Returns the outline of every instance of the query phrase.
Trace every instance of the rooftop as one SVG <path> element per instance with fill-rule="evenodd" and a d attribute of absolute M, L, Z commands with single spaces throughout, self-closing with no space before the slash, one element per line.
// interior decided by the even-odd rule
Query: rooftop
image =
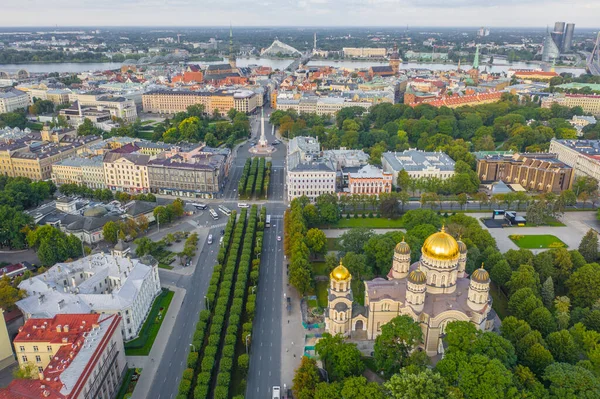
<path fill-rule="evenodd" d="M 437 169 L 441 171 L 454 171 L 455 162 L 447 154 L 440 152 L 426 152 L 414 149 L 410 149 L 402 152 L 387 152 L 382 154 L 382 156 L 394 170 L 398 171 L 404 169 L 408 171 L 421 171 L 429 169 Z"/>

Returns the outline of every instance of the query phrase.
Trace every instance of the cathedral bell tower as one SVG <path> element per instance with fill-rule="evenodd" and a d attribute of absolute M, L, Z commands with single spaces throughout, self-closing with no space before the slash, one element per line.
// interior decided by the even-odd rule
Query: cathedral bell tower
<path fill-rule="evenodd" d="M 471 276 L 468 292 L 468 300 L 467 302 L 470 308 L 476 311 L 482 310 L 488 302 L 489 298 L 490 282 L 489 273 L 484 269 L 482 263 L 481 268 L 474 271 Z"/>
<path fill-rule="evenodd" d="M 233 47 L 232 27 L 230 26 L 229 46 L 229 63 L 233 71 L 234 70 L 235 71 L 237 67 L 236 64 L 236 58 Z"/>
<path fill-rule="evenodd" d="M 400 279 L 405 278 L 408 274 L 410 263 L 411 255 L 411 251 L 409 246 L 404 239 L 396 245 L 394 252 L 392 269 L 388 275 L 388 279 Z"/>
<path fill-rule="evenodd" d="M 352 306 L 353 298 L 351 286 L 352 277 L 348 270 L 343 266 L 341 258 L 340 263 L 330 274 L 330 286 L 328 292 L 328 308 L 325 317 L 325 327 L 327 331 L 333 335 L 339 334 L 346 335 L 350 334 L 352 327 Z"/>

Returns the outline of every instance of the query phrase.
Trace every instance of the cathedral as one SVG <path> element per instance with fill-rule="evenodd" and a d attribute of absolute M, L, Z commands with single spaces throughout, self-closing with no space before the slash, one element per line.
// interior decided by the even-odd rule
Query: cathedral
<path fill-rule="evenodd" d="M 365 333 L 368 340 L 374 340 L 381 332 L 381 327 L 395 317 L 401 315 L 408 315 L 421 325 L 423 333 L 422 349 L 431 357 L 444 352 L 442 339 L 446 325 L 453 321 L 470 321 L 480 330 L 491 331 L 494 326 L 495 313 L 492 309 L 492 300 L 489 294 L 490 280 L 488 272 L 482 267 L 476 270 L 469 276 L 465 272 L 467 257 L 467 247 L 463 242 L 455 240 L 443 227 L 440 231 L 428 237 L 423 244 L 420 260 L 410 265 L 411 251 L 409 246 L 404 240 L 395 247 L 392 267 L 386 279 L 378 278 L 364 282 L 365 286 L 364 306 L 354 303 L 351 285 L 352 276 L 342 263 L 331 272 L 328 293 L 328 307 L 325 314 L 325 328 L 329 333 L 349 336 L 357 332 Z"/>

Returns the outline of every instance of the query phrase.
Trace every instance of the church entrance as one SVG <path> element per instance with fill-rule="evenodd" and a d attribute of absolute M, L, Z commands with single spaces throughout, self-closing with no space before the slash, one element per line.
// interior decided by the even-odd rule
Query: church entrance
<path fill-rule="evenodd" d="M 363 329 L 363 322 L 362 320 L 358 320 L 355 324 L 355 331 L 362 331 Z"/>

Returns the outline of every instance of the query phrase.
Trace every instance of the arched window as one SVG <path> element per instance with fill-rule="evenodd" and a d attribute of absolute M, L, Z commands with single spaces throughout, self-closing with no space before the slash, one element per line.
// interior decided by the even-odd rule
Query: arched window
<path fill-rule="evenodd" d="M 438 275 L 433 274 L 432 277 L 432 281 L 431 279 L 432 285 L 434 285 L 436 284 L 437 276 Z"/>
<path fill-rule="evenodd" d="M 446 277 L 444 274 L 441 279 L 441 283 L 442 287 L 445 287 L 446 283 Z"/>

